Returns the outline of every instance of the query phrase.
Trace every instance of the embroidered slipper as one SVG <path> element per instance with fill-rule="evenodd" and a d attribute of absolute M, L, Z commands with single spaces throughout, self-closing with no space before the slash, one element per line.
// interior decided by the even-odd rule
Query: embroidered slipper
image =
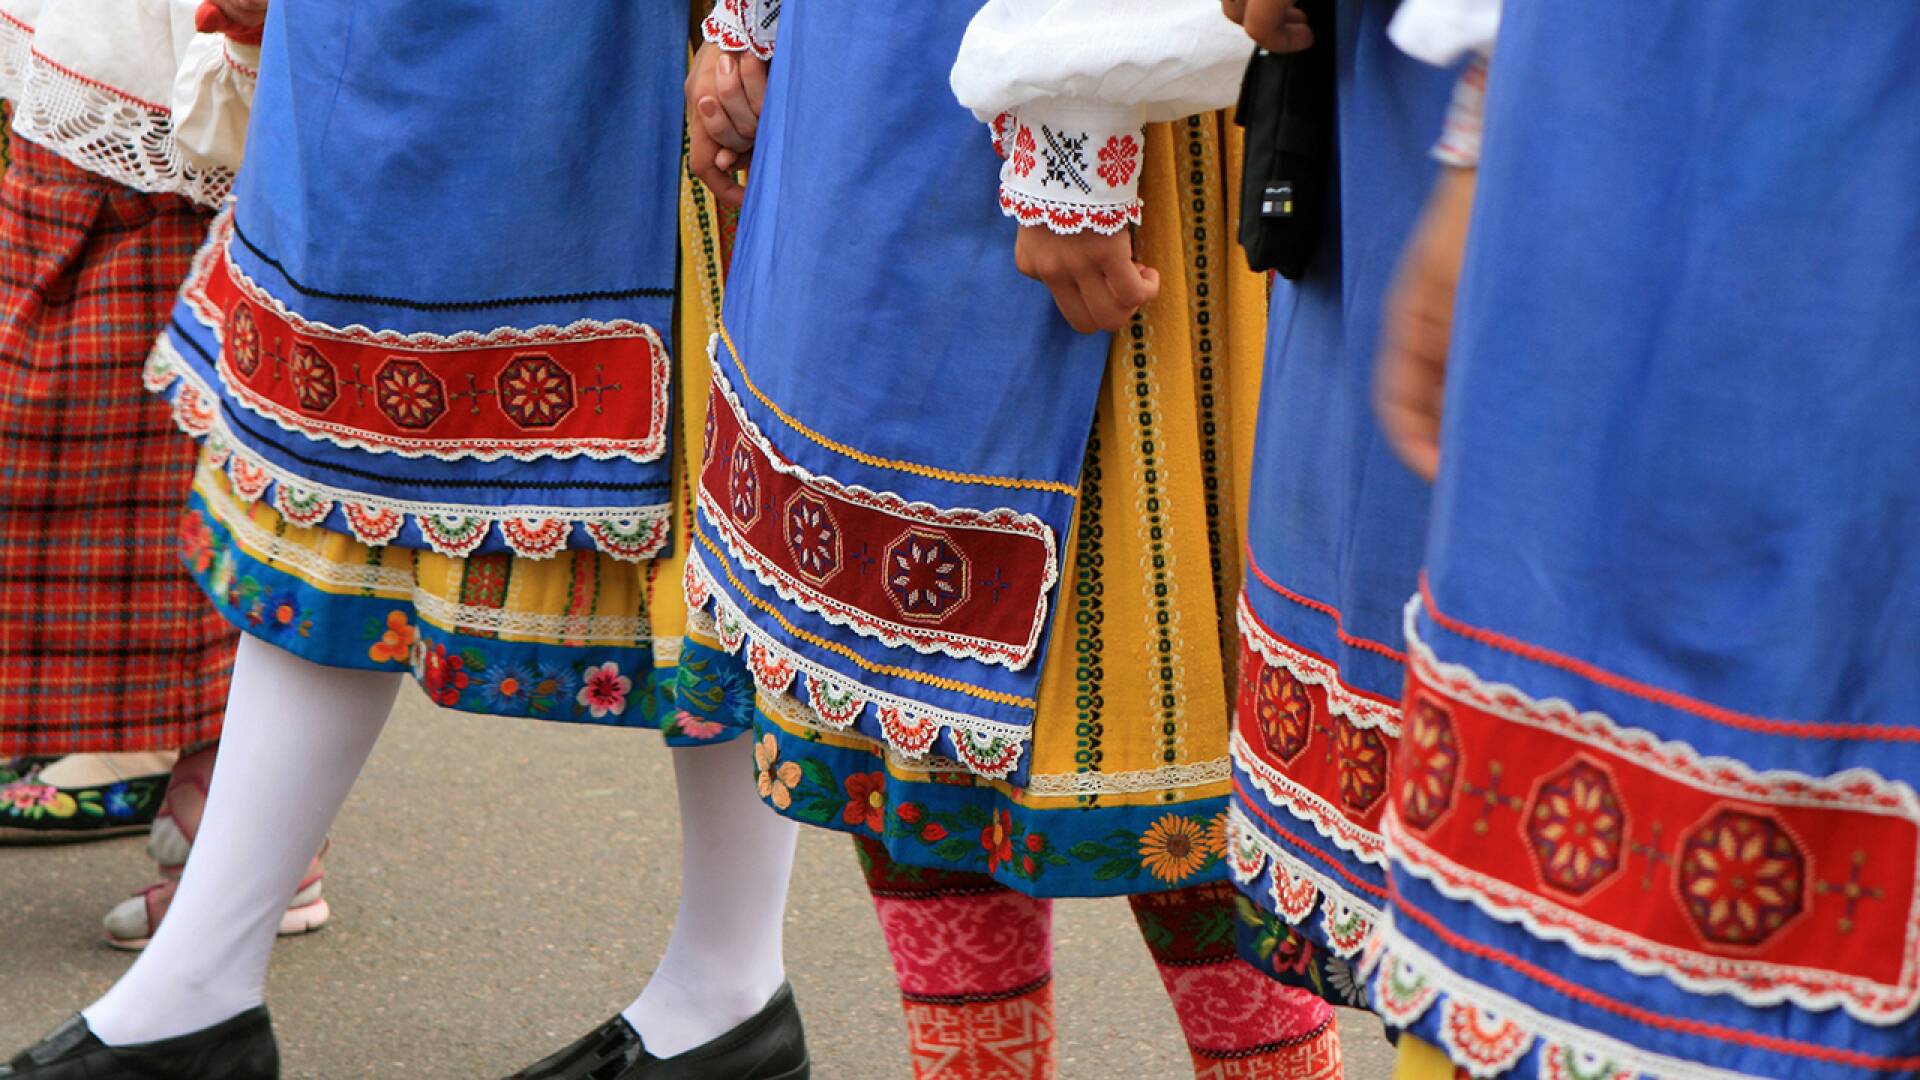
<path fill-rule="evenodd" d="M 63 758 L 33 760 L 12 780 L 0 780 L 0 845 L 73 842 L 103 839 L 147 831 L 155 818 L 169 776 L 163 771 L 140 772 L 135 769 L 153 769 L 155 755 L 71 755 Z"/>

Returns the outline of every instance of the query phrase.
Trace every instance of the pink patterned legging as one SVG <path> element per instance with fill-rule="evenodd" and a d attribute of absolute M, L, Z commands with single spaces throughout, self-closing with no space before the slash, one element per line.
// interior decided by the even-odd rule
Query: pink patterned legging
<path fill-rule="evenodd" d="M 893 863 L 878 842 L 860 838 L 860 854 L 901 988 L 916 1080 L 1047 1080 L 1055 1075 L 1055 1036 L 1052 994 L 1051 902 L 1013 891 L 983 874 L 924 869 Z M 1239 958 L 1235 950 L 1233 889 L 1225 882 L 1129 897 L 1134 914 L 1179 1018 L 1199 1080 L 1331 1080 L 1340 1076 L 1339 1042 L 1331 1008 L 1317 998 L 1270 980 Z"/>

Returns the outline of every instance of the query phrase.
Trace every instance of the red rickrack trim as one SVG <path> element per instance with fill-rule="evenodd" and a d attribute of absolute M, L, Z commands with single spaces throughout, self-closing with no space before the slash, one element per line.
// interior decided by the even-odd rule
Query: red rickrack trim
<path fill-rule="evenodd" d="M 1260 567 L 1249 544 L 1246 548 L 1246 559 L 1248 570 L 1261 584 L 1290 601 L 1330 617 L 1334 621 L 1336 635 L 1344 644 L 1384 656 L 1398 663 L 1405 664 L 1407 658 L 1405 653 L 1382 643 L 1350 634 L 1345 630 L 1342 612 L 1333 606 L 1304 596 L 1279 584 Z"/>
<path fill-rule="evenodd" d="M 1142 222 L 1143 200 L 1135 199 L 1128 203 L 1102 205 L 1065 203 L 1036 199 L 1002 186 L 999 202 L 1004 214 L 1015 218 L 1023 227 L 1044 226 L 1057 233 L 1065 235 L 1088 231 L 1111 235 Z"/>
<path fill-rule="evenodd" d="M 1550 971 L 1495 948 L 1475 942 L 1451 931 L 1439 919 L 1409 902 L 1396 888 L 1392 898 L 1394 914 L 1405 914 L 1455 950 L 1478 959 L 1496 963 L 1567 998 L 1650 1027 L 1708 1038 L 1795 1056 L 1873 1070 L 1909 1071 L 1920 1069 L 1920 1056 L 1889 1058 L 1759 1034 L 1702 1021 L 1679 1019 L 1622 1002 L 1574 983 Z M 1450 991 L 1442 991 L 1449 997 L 1456 996 Z"/>
<path fill-rule="evenodd" d="M 1258 633 L 1264 637 L 1252 646 L 1264 652 L 1268 649 L 1297 653 L 1324 668 L 1319 674 L 1335 683 L 1341 691 L 1377 704 L 1397 718 L 1401 711 L 1401 700 L 1396 697 L 1388 697 L 1354 686 L 1345 679 L 1337 663 L 1279 633 L 1261 618 L 1248 601 L 1243 590 L 1239 606 Z M 1291 596 L 1287 597 L 1313 607 L 1313 602 Z M 1337 611 L 1332 614 L 1337 623 L 1340 617 Z"/>
<path fill-rule="evenodd" d="M 1674 691 L 1634 680 L 1573 657 L 1444 615 L 1435 602 L 1424 569 L 1419 576 L 1419 593 L 1423 607 L 1438 626 L 1458 636 L 1546 666 L 1558 668 L 1610 689 L 1729 727 L 1794 738 L 1881 741 L 1920 743 L 1920 727 L 1813 721 L 1792 721 L 1748 714 L 1717 706 Z"/>

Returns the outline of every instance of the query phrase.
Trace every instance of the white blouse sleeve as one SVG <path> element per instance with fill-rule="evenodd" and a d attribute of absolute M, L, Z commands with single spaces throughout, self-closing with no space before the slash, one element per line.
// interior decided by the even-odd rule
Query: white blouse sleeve
<path fill-rule="evenodd" d="M 1415 58 L 1437 66 L 1451 66 L 1469 52 L 1490 52 L 1498 33 L 1502 0 L 1404 0 L 1389 25 L 1389 37 L 1402 51 Z"/>
<path fill-rule="evenodd" d="M 781 0 L 716 0 L 711 12 L 702 24 L 702 34 L 705 40 L 729 52 L 751 52 L 763 60 L 771 59 L 776 43 Z"/>
<path fill-rule="evenodd" d="M 176 71 L 171 100 L 174 141 L 182 157 L 199 168 L 237 170 L 243 157 L 253 98 L 257 83 L 260 47 L 236 42 L 220 34 L 197 34 L 186 47 Z"/>
<path fill-rule="evenodd" d="M 1254 47 L 1242 30 L 1224 17 L 1217 0 L 988 0 L 969 26 L 952 71 L 951 83 L 959 102 L 992 126 L 995 142 L 1004 157 L 1000 200 L 1003 211 L 1026 225 L 1043 225 L 1063 234 L 1089 230 L 1110 234 L 1140 220 L 1141 204 L 1137 194 L 1146 123 L 1174 119 L 1231 105 Z"/>

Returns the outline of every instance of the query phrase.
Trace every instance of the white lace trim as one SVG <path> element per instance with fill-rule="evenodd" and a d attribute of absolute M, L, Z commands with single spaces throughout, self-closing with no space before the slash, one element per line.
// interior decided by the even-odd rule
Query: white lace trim
<path fill-rule="evenodd" d="M 782 0 L 719 0 L 702 24 L 702 35 L 705 40 L 728 52 L 751 52 L 762 60 L 770 60 L 774 52 Z"/>
<path fill-rule="evenodd" d="M 1141 222 L 1143 203 L 1137 194 L 1146 146 L 1144 128 L 1131 120 L 1116 128 L 1100 118 L 1069 111 L 1037 120 L 1018 113 L 1003 114 L 990 126 L 996 149 L 1005 157 L 1001 172 L 1000 204 L 1004 214 L 1027 226 L 1043 226 L 1063 236 L 1088 231 L 1111 235 Z"/>
<path fill-rule="evenodd" d="M 34 51 L 34 29 L 0 11 L 0 95 L 13 104 L 12 129 L 19 137 L 44 147 L 89 172 L 143 192 L 181 195 L 205 206 L 219 206 L 231 188 L 233 173 L 225 168 L 201 170 L 186 162 L 174 145 L 169 111 L 80 76 Z"/>
<path fill-rule="evenodd" d="M 515 611 L 464 604 L 419 589 L 413 569 L 362 563 L 341 563 L 328 559 L 324 554 L 263 527 L 250 516 L 246 504 L 222 485 L 203 482 L 217 470 L 203 459 L 196 484 L 204 496 L 222 499 L 229 512 L 220 516 L 221 523 L 256 560 L 288 567 L 304 580 L 345 593 L 371 593 L 386 599 L 410 602 L 424 620 L 449 632 L 492 634 L 508 639 L 517 638 L 635 647 L 652 633 L 645 617 L 610 615 L 577 616 Z M 655 638 L 653 651 L 658 659 L 663 641 L 678 642 L 679 638 Z"/>
<path fill-rule="evenodd" d="M 1399 739 L 1401 714 L 1400 706 L 1375 700 L 1347 686 L 1341 679 L 1338 667 L 1296 647 L 1271 632 L 1256 616 L 1244 591 L 1238 597 L 1236 617 L 1243 641 L 1258 652 L 1269 664 L 1284 669 L 1300 681 L 1323 688 L 1330 710 L 1360 728 L 1375 728 L 1391 738 Z"/>
<path fill-rule="evenodd" d="M 698 505 L 720 534 L 722 545 L 764 585 L 785 600 L 829 622 L 893 647 L 908 647 L 924 655 L 939 654 L 1001 666 L 1012 671 L 1023 671 L 1036 655 L 1047 620 L 1049 598 L 1060 574 L 1055 532 L 1039 516 L 1010 509 L 944 508 L 819 475 L 783 458 L 745 410 L 723 372 L 717 355 L 720 339 L 716 333 L 709 342 L 713 386 L 729 406 L 744 435 L 752 441 L 771 468 L 836 497 L 894 516 L 904 522 L 982 530 L 1039 540 L 1045 549 L 1045 565 L 1027 641 L 1016 646 L 981 638 L 892 622 L 813 590 L 744 541 L 725 508 L 716 506 L 702 484 L 696 485 Z"/>
<path fill-rule="evenodd" d="M 1813 1012 L 1839 1008 L 1863 1023 L 1883 1026 L 1901 1022 L 1920 1010 L 1920 879 L 1915 884 L 1913 907 L 1907 914 L 1900 985 L 1894 986 L 1830 971 L 1702 953 L 1644 939 L 1452 862 L 1410 834 L 1398 821 L 1396 806 L 1388 803 L 1381 829 L 1395 873 L 1404 871 L 1427 882 L 1450 899 L 1467 902 L 1498 921 L 1523 927 L 1534 937 L 1562 944 L 1583 957 L 1613 963 L 1636 975 L 1663 977 L 1684 990 L 1703 995 L 1724 994 L 1757 1009 L 1788 1003 Z M 1510 685 L 1484 682 L 1467 666 L 1442 662 L 1417 632 L 1421 598 L 1414 596 L 1404 611 L 1410 663 L 1426 684 L 1513 724 L 1544 730 L 1613 755 L 1628 756 L 1638 766 L 1685 785 L 1744 801 L 1775 805 L 1826 806 L 1841 803 L 1862 812 L 1882 812 L 1920 822 L 1920 798 L 1910 786 L 1857 766 L 1822 778 L 1792 770 L 1757 771 L 1738 759 L 1705 756 L 1684 742 L 1662 739 L 1650 731 L 1621 727 L 1603 713 L 1579 710 L 1563 699 L 1538 700 Z M 1833 987 L 1822 991 L 1790 984 L 1810 974 Z M 1724 974 L 1708 976 L 1681 970 L 1683 961 Z M 1551 908 L 1555 923 L 1544 921 L 1530 906 Z M 1878 798 L 1878 810 L 1859 804 Z"/>
<path fill-rule="evenodd" d="M 1760 1080 L 1764 1078 L 1654 1053 L 1544 1014 L 1515 999 L 1456 974 L 1398 930 L 1390 910 L 1383 914 L 1376 935 L 1377 946 L 1369 960 L 1374 1005 L 1391 1026 L 1409 1029 L 1432 1008 L 1466 1008 L 1519 1028 L 1522 1041 L 1507 1068 L 1517 1063 L 1536 1042 L 1541 1043 L 1542 1080 L 1560 1080 L 1545 1068 L 1556 1051 L 1575 1054 L 1590 1062 L 1613 1062 L 1612 1072 L 1596 1068 L 1581 1075 L 1605 1076 L 1609 1080 L 1631 1080 L 1618 1072 L 1629 1069 L 1648 1078 L 1671 1080 Z M 1473 1062 L 1476 1048 L 1461 1046 L 1459 1037 L 1443 1038 L 1452 1059 L 1478 1078 L 1495 1077 L 1507 1070 Z M 1413 988 L 1393 994 L 1394 999 L 1411 992 L 1417 1002 L 1401 1012 L 1382 1004 L 1388 979 Z M 1460 1025 L 1442 1023 L 1443 1032 Z"/>
<path fill-rule="evenodd" d="M 843 732 L 853 728 L 861 715 L 872 709 L 886 743 L 916 768 L 926 768 L 932 746 L 941 731 L 946 731 L 969 772 L 1004 780 L 1014 772 L 1031 739 L 1029 728 L 977 716 L 929 707 L 924 703 L 879 690 L 849 678 L 790 649 L 752 621 L 717 584 L 700 551 L 689 548 L 686 561 L 687 602 L 691 610 L 714 607 L 713 634 L 724 650 L 745 655 L 759 692 L 774 697 L 786 694 L 798 684 L 806 685 L 809 711 L 829 730 Z"/>
<path fill-rule="evenodd" d="M 1258 757 L 1236 729 L 1231 736 L 1231 755 L 1260 792 L 1271 802 L 1286 807 L 1295 818 L 1309 823 L 1324 838 L 1363 862 L 1384 868 L 1387 864 L 1387 855 L 1380 834 L 1360 825 L 1316 793 L 1299 784 Z"/>
<path fill-rule="evenodd" d="M 1267 836 L 1237 803 L 1229 808 L 1228 863 L 1236 882 L 1247 888 L 1255 884 L 1263 872 L 1270 874 L 1269 909 L 1293 926 L 1302 926 L 1317 909 L 1321 915 L 1321 935 L 1337 955 L 1350 959 L 1368 949 L 1380 920 L 1380 909 Z"/>
<path fill-rule="evenodd" d="M 605 554 L 628 561 L 641 561 L 660 552 L 669 539 L 673 515 L 671 504 L 602 508 L 520 506 L 486 507 L 393 499 L 322 484 L 274 465 L 234 436 L 219 406 L 219 398 L 178 354 L 167 335 L 159 337 L 142 372 L 146 388 L 169 399 L 175 424 L 206 445 L 215 463 L 226 469 L 235 494 L 250 503 L 271 497 L 271 504 L 296 524 L 315 527 L 338 506 L 346 512 L 350 531 L 361 542 L 375 547 L 390 544 L 408 521 L 414 523 L 433 550 L 455 558 L 471 555 L 494 529 L 514 554 L 531 559 L 550 558 L 566 548 L 574 524 L 582 526 Z"/>

